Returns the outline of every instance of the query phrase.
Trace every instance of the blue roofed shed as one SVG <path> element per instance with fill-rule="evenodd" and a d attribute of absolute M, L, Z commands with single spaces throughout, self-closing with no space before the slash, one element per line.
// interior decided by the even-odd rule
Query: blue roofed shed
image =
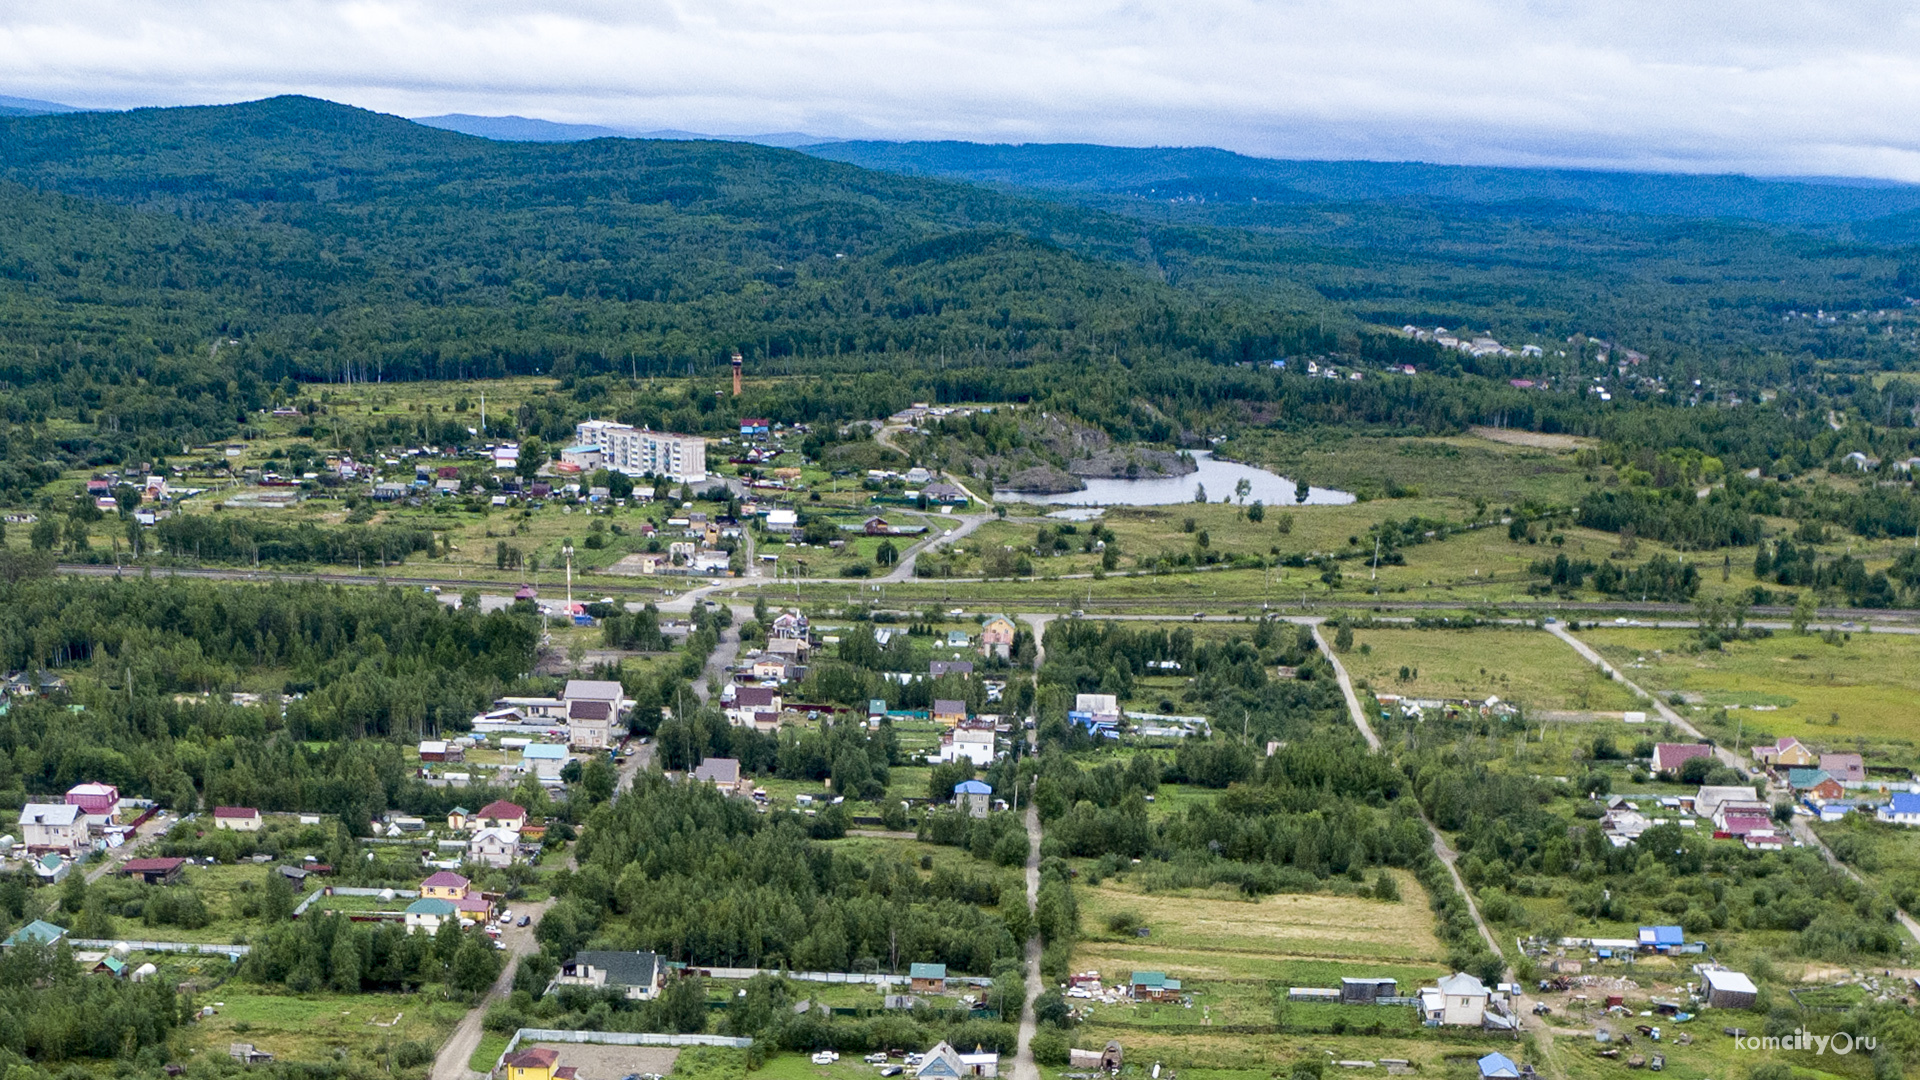
<path fill-rule="evenodd" d="M 946 989 L 946 965 L 935 963 L 913 963 L 910 967 L 909 976 L 912 988 L 916 992 L 940 992 Z"/>
<path fill-rule="evenodd" d="M 1516 1080 L 1520 1075 L 1519 1067 L 1509 1058 L 1497 1052 L 1493 1052 L 1481 1057 L 1477 1063 L 1479 1075 L 1484 1080 Z"/>

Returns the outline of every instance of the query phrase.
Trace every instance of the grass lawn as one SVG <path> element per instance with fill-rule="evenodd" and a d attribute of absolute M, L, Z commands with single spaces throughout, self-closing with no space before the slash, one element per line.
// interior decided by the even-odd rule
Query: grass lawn
<path fill-rule="evenodd" d="M 1482 700 L 1491 695 L 1535 709 L 1614 711 L 1636 708 L 1633 696 L 1616 682 L 1607 679 L 1564 643 L 1544 632 L 1528 628 L 1485 628 L 1465 630 L 1368 629 L 1355 630 L 1355 647 L 1340 658 L 1355 681 L 1365 680 L 1376 693 L 1394 693 L 1409 697 Z M 1402 667 L 1410 674 L 1401 678 Z"/>
<path fill-rule="evenodd" d="M 1727 708 L 1729 727 L 1743 727 L 1742 743 L 1749 746 L 1762 736 L 1792 735 L 1815 742 L 1834 743 L 1833 749 L 1853 749 L 1840 742 L 1856 736 L 1910 745 L 1920 737 L 1920 713 L 1912 706 L 1920 692 L 1920 641 L 1908 635 L 1855 632 L 1839 645 L 1829 645 L 1819 636 L 1780 632 L 1767 639 L 1726 643 L 1720 652 L 1685 652 L 1693 637 L 1685 631 L 1600 627 L 1580 631 L 1580 636 L 1639 685 L 1663 697 L 1675 691 L 1710 709 Z"/>
<path fill-rule="evenodd" d="M 251 1042 L 282 1060 L 316 1061 L 331 1058 L 339 1051 L 384 1065 L 382 1054 L 388 1045 L 413 1039 L 436 1049 L 466 1012 L 465 1006 L 430 993 L 404 994 L 282 994 L 231 982 L 201 996 L 198 1003 L 214 1005 L 216 1013 L 190 1028 L 200 1053 L 222 1055 L 231 1041 Z"/>

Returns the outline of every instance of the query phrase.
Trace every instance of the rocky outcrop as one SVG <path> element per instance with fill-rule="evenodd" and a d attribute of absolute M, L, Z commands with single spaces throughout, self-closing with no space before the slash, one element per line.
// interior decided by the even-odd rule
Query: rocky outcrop
<path fill-rule="evenodd" d="M 995 484 L 995 490 L 1038 495 L 1060 494 L 1084 490 L 1085 484 L 1079 477 L 1050 465 L 1043 465 L 1020 470 L 1001 482 Z"/>
<path fill-rule="evenodd" d="M 1168 451 L 1135 447 L 1118 447 L 1069 462 L 1069 470 L 1077 477 L 1104 479 L 1145 479 L 1183 476 L 1197 471 L 1197 467 L 1190 457 Z"/>

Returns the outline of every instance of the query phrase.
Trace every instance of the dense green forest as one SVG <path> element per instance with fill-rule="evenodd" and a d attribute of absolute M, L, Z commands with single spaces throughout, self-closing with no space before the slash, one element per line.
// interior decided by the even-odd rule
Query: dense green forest
<path fill-rule="evenodd" d="M 715 432 L 744 412 L 803 420 L 877 416 L 914 400 L 1027 400 L 1058 405 L 1120 437 L 1175 440 L 1248 422 L 1449 431 L 1477 422 L 1602 436 L 1630 447 L 1693 446 L 1745 467 L 1807 467 L 1856 448 L 1886 456 L 1908 450 L 1916 389 L 1849 374 L 1912 366 L 1916 335 L 1903 298 L 1917 274 L 1911 252 L 1867 235 L 1913 201 L 1908 190 L 1663 179 L 1292 167 L 1288 198 L 1163 198 L 1126 187 L 1213 167 L 1194 158 L 995 169 L 926 159 L 912 168 L 1033 186 L 1016 191 L 867 169 L 748 144 L 609 139 L 563 144 L 492 143 L 310 98 L 280 98 L 234 106 L 0 118 L 0 490 L 24 496 L 64 467 L 148 459 L 239 430 L 253 411 L 297 396 L 301 383 L 555 374 L 567 396 L 489 423 L 488 434 L 557 437 L 622 384 L 688 374 L 621 418 Z M 1468 355 L 1386 330 L 1404 321 L 1474 327 L 1553 347 L 1538 355 Z M 1421 377 L 1351 383 L 1250 368 L 1284 356 L 1333 357 L 1367 368 L 1412 364 Z M 800 375 L 719 404 L 709 394 L 736 347 L 756 374 Z M 1598 359 L 1608 341 L 1646 354 L 1624 378 Z M 1594 375 L 1614 379 L 1610 401 L 1578 392 Z M 1869 421 L 1835 433 L 1824 421 L 1833 408 Z M 869 163 L 905 169 L 912 154 L 897 148 Z M 382 437 L 436 439 L 409 424 Z M 1116 174 L 1096 184 L 1072 179 L 1090 168 Z"/>

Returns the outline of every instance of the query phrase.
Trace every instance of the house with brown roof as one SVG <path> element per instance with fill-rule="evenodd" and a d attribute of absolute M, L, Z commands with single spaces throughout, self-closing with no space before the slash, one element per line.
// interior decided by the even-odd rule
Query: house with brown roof
<path fill-rule="evenodd" d="M 1855 753 L 1829 753 L 1820 755 L 1818 765 L 1820 770 L 1842 784 L 1865 783 L 1867 778 L 1862 755 Z"/>
<path fill-rule="evenodd" d="M 149 885 L 163 885 L 172 884 L 180 878 L 187 860 L 183 858 L 141 858 L 128 860 L 119 867 L 117 872 L 130 877 L 138 877 Z"/>
<path fill-rule="evenodd" d="M 1660 743 L 1655 746 L 1651 762 L 1653 772 L 1657 774 L 1665 773 L 1677 777 L 1681 768 L 1685 762 L 1692 759 L 1712 756 L 1712 747 L 1703 743 Z"/>

